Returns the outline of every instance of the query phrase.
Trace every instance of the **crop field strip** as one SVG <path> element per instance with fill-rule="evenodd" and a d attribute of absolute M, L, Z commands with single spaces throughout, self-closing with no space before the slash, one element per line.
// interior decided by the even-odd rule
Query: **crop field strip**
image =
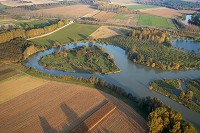
<path fill-rule="evenodd" d="M 110 19 L 116 14 L 112 12 L 110 12 L 102 11 L 98 13 L 93 16 L 93 18 L 95 18 L 103 22 L 105 22 Z"/>
<path fill-rule="evenodd" d="M 1 70 L 0 71 L 0 81 L 4 80 L 11 77 L 16 75 L 20 73 L 20 72 L 14 69 L 8 68 L 7 69 Z"/>
<path fill-rule="evenodd" d="M 97 124 L 99 123 L 110 114 L 116 109 L 115 105 L 114 105 L 110 102 L 109 102 L 106 104 L 90 116 L 79 125 L 80 126 L 74 127 L 76 128 L 72 130 L 73 133 L 82 132 L 86 132 L 92 130 L 95 126 L 99 125 Z"/>

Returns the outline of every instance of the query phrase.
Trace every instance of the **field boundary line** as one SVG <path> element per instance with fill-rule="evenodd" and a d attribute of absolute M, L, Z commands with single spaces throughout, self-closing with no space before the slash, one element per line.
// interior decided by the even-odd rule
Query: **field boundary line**
<path fill-rule="evenodd" d="M 91 127 L 87 130 L 89 131 L 91 130 L 97 125 L 110 114 L 117 108 L 115 107 L 111 110 L 104 116 Z"/>

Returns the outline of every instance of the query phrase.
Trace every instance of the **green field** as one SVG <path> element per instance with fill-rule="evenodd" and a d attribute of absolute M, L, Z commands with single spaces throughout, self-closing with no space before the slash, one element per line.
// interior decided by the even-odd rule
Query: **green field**
<path fill-rule="evenodd" d="M 117 14 L 113 16 L 113 19 L 116 19 L 125 20 L 129 18 L 124 14 Z"/>
<path fill-rule="evenodd" d="M 0 3 L 0 9 L 3 9 L 9 7 L 9 6 L 4 5 Z"/>
<path fill-rule="evenodd" d="M 138 17 L 138 25 L 141 26 L 151 26 L 163 28 L 175 28 L 175 27 L 171 19 L 166 18 L 158 16 L 151 15 L 145 14 L 139 14 Z"/>
<path fill-rule="evenodd" d="M 158 8 L 160 6 L 148 5 L 132 5 L 128 6 L 128 9 L 131 10 L 136 10 L 145 9 L 154 8 Z"/>
<path fill-rule="evenodd" d="M 41 47 L 45 47 L 52 46 L 52 43 L 57 41 L 63 43 L 68 43 L 80 40 L 84 40 L 85 39 L 91 34 L 98 28 L 101 26 L 95 25 L 79 24 L 73 24 L 71 25 L 66 27 L 58 31 L 57 32 L 47 36 L 40 38 L 38 38 L 30 41 L 34 42 L 37 46 Z"/>

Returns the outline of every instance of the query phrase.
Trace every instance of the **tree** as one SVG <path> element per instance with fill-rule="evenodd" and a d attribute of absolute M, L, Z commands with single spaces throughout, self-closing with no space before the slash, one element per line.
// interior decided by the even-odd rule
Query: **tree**
<path fill-rule="evenodd" d="M 181 91 L 179 96 L 182 100 L 185 96 L 185 92 L 183 91 Z"/>

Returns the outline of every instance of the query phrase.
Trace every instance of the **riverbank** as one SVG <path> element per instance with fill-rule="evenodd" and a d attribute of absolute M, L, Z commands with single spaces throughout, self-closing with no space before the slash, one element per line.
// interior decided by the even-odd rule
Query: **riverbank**
<path fill-rule="evenodd" d="M 191 87 L 186 89 L 188 90 L 184 90 L 181 85 L 181 82 L 184 80 L 157 80 L 150 83 L 150 90 L 153 90 L 167 97 L 168 97 L 173 100 L 183 105 L 191 110 L 195 111 L 199 113 L 200 113 L 200 108 L 199 103 L 200 97 L 199 93 L 200 94 L 198 87 L 199 87 L 198 82 L 195 84 L 197 84 L 196 88 L 194 85 L 192 85 L 191 86 L 192 82 L 191 80 L 189 86 Z M 188 82 L 187 85 L 185 86 L 188 86 Z"/>

